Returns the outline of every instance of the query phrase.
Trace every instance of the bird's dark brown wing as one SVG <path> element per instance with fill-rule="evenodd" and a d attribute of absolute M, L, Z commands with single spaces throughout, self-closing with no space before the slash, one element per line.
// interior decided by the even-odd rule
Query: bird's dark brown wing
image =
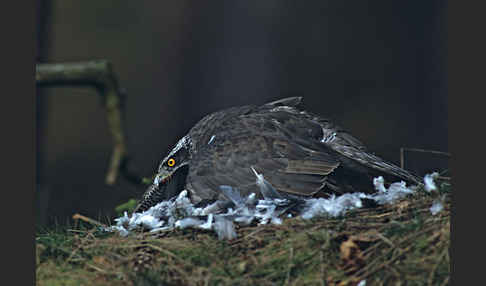
<path fill-rule="evenodd" d="M 420 184 L 420 178 L 401 168 L 369 152 L 365 146 L 357 139 L 349 133 L 329 120 L 301 109 L 300 106 L 302 98 L 287 98 L 261 106 L 266 111 L 270 111 L 268 116 L 271 116 L 280 123 L 280 127 L 292 136 L 297 141 L 303 142 L 302 144 L 311 143 L 315 145 L 315 140 L 317 140 L 339 154 L 339 158 L 342 164 L 342 168 L 354 169 L 357 172 L 368 173 L 370 177 L 382 174 L 393 180 L 400 179 L 415 183 Z M 313 123 L 319 127 L 309 128 Z M 291 103 L 289 107 L 282 104 Z M 347 171 L 346 175 L 351 175 Z M 348 181 L 352 181 L 351 177 Z"/>
<path fill-rule="evenodd" d="M 190 166 L 186 187 L 194 193 L 195 201 L 203 199 L 210 200 L 221 196 L 220 185 L 227 185 L 238 188 L 244 196 L 252 192 L 259 193 L 252 167 L 277 189 L 282 192 L 304 196 L 314 195 L 321 190 L 325 193 L 340 193 L 358 191 L 372 191 L 372 178 L 382 175 L 393 180 L 397 178 L 415 182 L 419 180 L 416 176 L 368 152 L 360 141 L 328 120 L 299 109 L 300 98 L 291 98 L 274 102 L 258 107 L 248 107 L 232 110 L 231 115 L 207 117 L 211 127 L 198 135 L 190 135 L 194 138 L 199 138 Z"/>
<path fill-rule="evenodd" d="M 390 179 L 395 180 L 399 179 L 415 183 L 420 184 L 421 179 L 413 174 L 369 152 L 365 146 L 360 141 L 345 130 L 330 121 L 319 116 L 304 111 L 298 114 L 319 124 L 322 128 L 323 135 L 320 141 L 341 155 L 340 160 L 343 164 L 343 167 L 356 168 L 357 172 L 361 167 L 366 167 L 370 169 L 369 173 L 373 176 L 378 176 L 381 172 L 384 176 L 388 175 Z"/>
<path fill-rule="evenodd" d="M 259 134 L 255 134 L 240 136 L 226 136 L 232 132 L 222 132 L 216 133 L 213 142 L 198 152 L 192 159 L 187 180 L 187 187 L 196 197 L 195 201 L 217 199 L 220 195 L 220 185 L 228 185 L 238 189 L 242 195 L 248 195 L 253 192 L 259 195 L 259 190 L 256 184 L 256 177 L 252 169 L 263 175 L 266 180 L 271 183 L 273 187 L 281 192 L 304 196 L 310 196 L 317 192 L 324 186 L 326 176 L 339 166 L 339 162 L 331 155 L 326 153 L 308 149 L 290 141 L 286 138 L 271 130 L 266 132 L 259 130 Z"/>
<path fill-rule="evenodd" d="M 415 175 L 371 153 L 360 150 L 354 146 L 350 145 L 336 144 L 330 143 L 329 146 L 334 150 L 345 157 L 341 158 L 341 162 L 350 166 L 354 166 L 358 165 L 370 168 L 369 173 L 373 176 L 377 176 L 382 175 L 389 178 L 390 181 L 403 180 L 410 183 L 421 184 L 421 179 Z"/>

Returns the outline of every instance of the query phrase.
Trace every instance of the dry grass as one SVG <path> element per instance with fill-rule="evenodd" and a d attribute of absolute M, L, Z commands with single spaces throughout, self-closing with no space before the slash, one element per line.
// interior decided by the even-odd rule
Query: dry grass
<path fill-rule="evenodd" d="M 214 233 L 201 230 L 189 229 L 169 231 L 156 234 L 140 233 L 124 238 L 112 233 L 102 233 L 95 227 L 87 229 L 81 226 L 76 230 L 51 231 L 37 234 L 37 285 L 354 285 L 366 278 L 366 285 L 448 285 L 450 273 L 450 186 L 443 183 L 439 194 L 418 193 L 392 205 L 356 210 L 339 219 L 320 218 L 307 221 L 300 219 L 286 219 L 282 225 L 252 226 L 237 228 L 238 238 L 233 241 L 219 241 Z M 436 197 L 445 194 L 444 210 L 433 216 L 429 209 Z"/>

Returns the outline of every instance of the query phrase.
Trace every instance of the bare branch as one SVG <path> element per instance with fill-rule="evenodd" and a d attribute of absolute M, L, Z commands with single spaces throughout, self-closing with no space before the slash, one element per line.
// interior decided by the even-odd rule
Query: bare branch
<path fill-rule="evenodd" d="M 400 166 L 403 170 L 404 168 L 404 152 L 406 151 L 415 152 L 428 153 L 432 154 L 441 155 L 449 157 L 451 157 L 451 154 L 447 152 L 438 151 L 434 150 L 429 150 L 417 148 L 409 148 L 404 147 L 400 148 Z"/>
<path fill-rule="evenodd" d="M 125 137 L 122 126 L 122 113 L 121 109 L 123 102 L 123 98 L 119 88 L 118 83 L 110 62 L 106 60 L 91 61 L 71 63 L 39 64 L 36 65 L 36 82 L 38 86 L 45 87 L 74 86 L 86 86 L 96 88 L 104 100 L 109 128 L 112 136 L 114 145 L 111 160 L 105 181 L 109 185 L 113 185 L 117 178 L 121 163 L 127 156 L 127 151 L 125 141 Z"/>

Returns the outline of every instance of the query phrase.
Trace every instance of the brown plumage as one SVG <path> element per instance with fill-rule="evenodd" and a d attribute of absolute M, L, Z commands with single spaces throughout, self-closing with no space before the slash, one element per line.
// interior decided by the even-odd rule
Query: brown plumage
<path fill-rule="evenodd" d="M 143 211 L 161 201 L 177 195 L 182 189 L 188 189 L 191 200 L 195 203 L 209 202 L 219 199 L 226 199 L 220 189 L 221 185 L 227 185 L 238 189 L 242 195 L 259 194 L 253 169 L 260 174 L 281 193 L 307 197 L 359 191 L 364 192 L 372 191 L 372 178 L 382 176 L 391 181 L 404 180 L 410 183 L 419 183 L 420 179 L 414 175 L 370 153 L 361 142 L 345 131 L 328 120 L 301 109 L 301 96 L 276 101 L 260 106 L 250 106 L 236 107 L 216 112 L 206 116 L 193 127 L 185 137 L 180 140 L 159 166 L 158 175 L 154 183 L 144 195 L 136 211 Z M 175 165 L 170 167 L 167 163 L 169 159 L 175 159 Z"/>

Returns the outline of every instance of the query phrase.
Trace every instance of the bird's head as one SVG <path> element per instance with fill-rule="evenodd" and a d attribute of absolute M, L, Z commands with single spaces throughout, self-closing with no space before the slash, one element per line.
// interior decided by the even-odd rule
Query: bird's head
<path fill-rule="evenodd" d="M 158 172 L 156 177 L 154 181 L 154 184 L 166 183 L 166 181 L 170 180 L 175 173 L 181 168 L 188 166 L 191 157 L 190 154 L 191 141 L 187 135 L 181 139 L 171 151 L 162 161 L 159 165 Z"/>
<path fill-rule="evenodd" d="M 142 199 L 139 203 L 134 212 L 141 212 L 146 210 L 160 202 L 160 201 L 169 199 L 179 194 L 183 190 L 191 158 L 191 140 L 189 136 L 184 136 L 161 162 L 158 168 L 157 174 L 152 184 L 143 195 Z"/>

